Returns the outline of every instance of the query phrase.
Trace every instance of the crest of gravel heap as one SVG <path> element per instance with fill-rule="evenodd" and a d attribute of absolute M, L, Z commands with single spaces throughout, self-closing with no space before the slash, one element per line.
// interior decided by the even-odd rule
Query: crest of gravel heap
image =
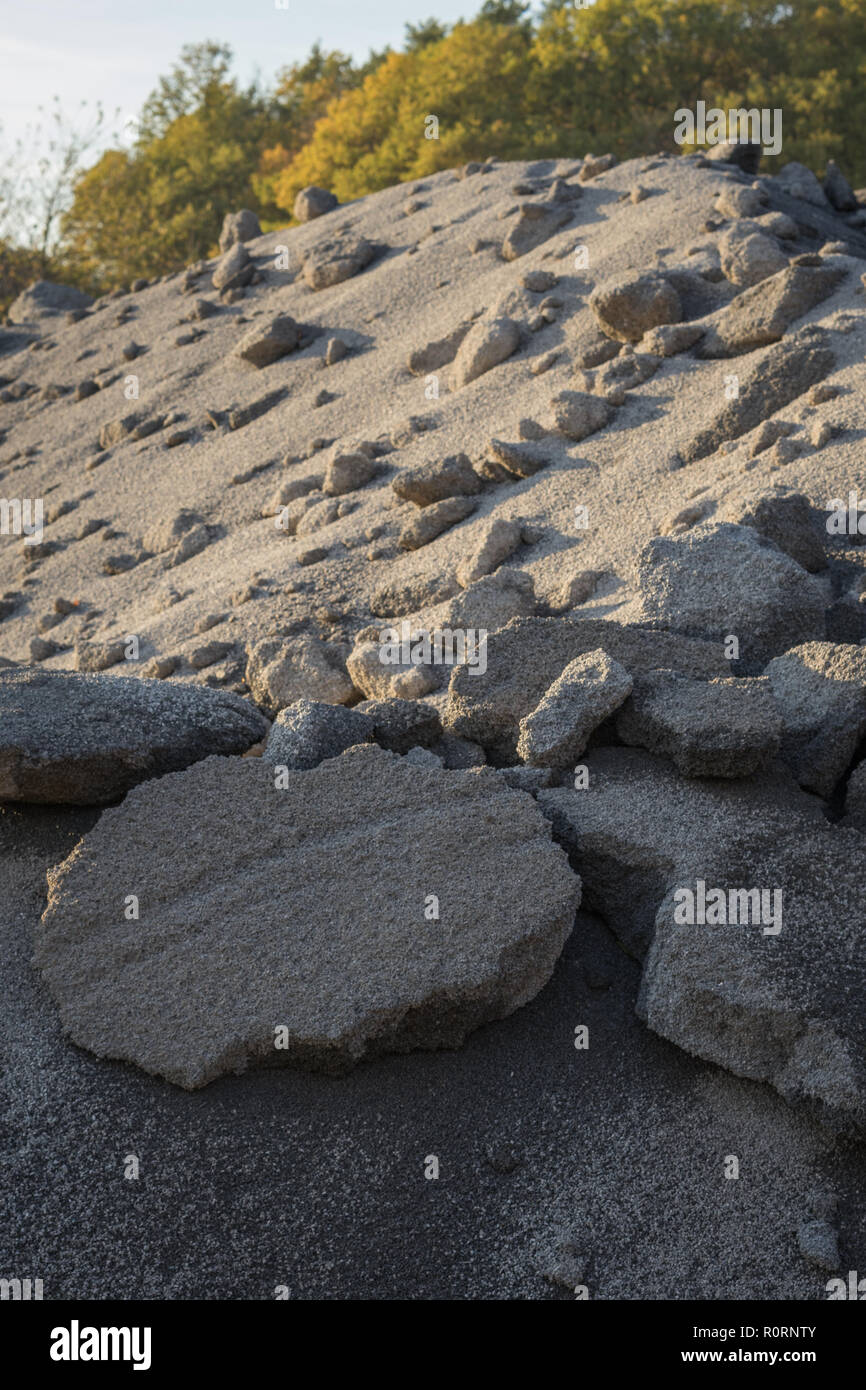
<path fill-rule="evenodd" d="M 11 667 L 0 669 L 0 800 L 95 806 L 117 799 L 138 782 L 186 767 L 213 754 L 243 753 L 267 734 L 267 722 L 253 706 L 235 694 L 206 687 L 172 684 L 154 680 Z"/>
<path fill-rule="evenodd" d="M 189 1089 L 257 1064 L 296 1064 L 338 1071 L 369 1055 L 460 1045 L 472 1028 L 507 1015 L 533 998 L 549 979 L 580 904 L 580 884 L 530 796 L 510 790 L 493 771 L 450 772 L 413 766 L 393 753 L 365 745 L 310 770 L 275 776 L 275 769 L 257 759 L 211 758 L 187 770 L 134 789 L 120 807 L 111 809 L 49 878 L 49 898 L 35 954 L 71 1039 L 99 1056 L 126 1060 Z M 137 885 L 141 919 L 125 921 L 120 885 Z"/>

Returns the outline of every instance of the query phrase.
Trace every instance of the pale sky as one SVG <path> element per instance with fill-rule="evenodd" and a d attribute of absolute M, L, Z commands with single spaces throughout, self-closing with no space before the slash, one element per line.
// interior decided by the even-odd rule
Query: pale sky
<path fill-rule="evenodd" d="M 402 46 L 404 22 L 416 23 L 431 16 L 450 24 L 461 17 L 469 18 L 480 9 L 482 0 L 288 0 L 288 9 L 276 8 L 276 0 L 0 0 L 0 122 L 4 146 L 18 137 L 37 117 L 37 106 L 59 96 L 66 115 L 72 116 L 82 100 L 100 100 L 107 111 L 122 110 L 121 121 L 136 114 L 159 77 L 171 68 L 183 44 L 211 38 L 231 45 L 235 54 L 235 72 L 242 82 L 251 79 L 257 71 L 268 81 L 280 67 L 303 58 L 318 38 L 325 49 L 338 48 L 362 59 L 373 49 Z"/>

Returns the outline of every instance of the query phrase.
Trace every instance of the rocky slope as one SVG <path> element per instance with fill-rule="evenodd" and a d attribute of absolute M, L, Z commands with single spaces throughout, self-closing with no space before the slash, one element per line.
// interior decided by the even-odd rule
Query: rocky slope
<path fill-rule="evenodd" d="M 0 795 L 13 1008 L 7 1027 L 7 1104 L 26 1132 L 16 1160 L 42 1218 L 16 1227 L 19 1256 L 58 1261 L 63 1217 L 35 1177 L 48 1117 L 71 1078 L 112 1110 L 146 1102 L 155 1146 L 167 1154 L 169 1128 L 217 1124 L 226 1168 L 263 1097 L 275 1116 L 317 1116 L 301 1146 L 323 1184 L 354 1097 L 384 1108 L 384 1130 L 366 1129 L 383 1231 L 442 1189 L 421 1171 L 428 1155 L 460 1155 L 452 1178 L 483 1216 L 436 1211 L 432 1250 L 401 1236 L 406 1259 L 386 1274 L 354 1222 L 350 1177 L 329 1177 L 328 1220 L 352 1239 L 325 1272 L 303 1243 L 292 1274 L 301 1295 L 446 1296 L 451 1242 L 491 1250 L 450 1275 L 457 1297 L 537 1296 L 587 1285 L 591 1297 L 819 1297 L 829 1271 L 866 1261 L 860 1219 L 846 1202 L 861 1173 L 866 1094 L 863 739 L 866 735 L 866 506 L 863 483 L 866 216 L 835 173 L 825 188 L 797 165 L 770 179 L 717 159 L 659 157 L 622 164 L 587 160 L 470 166 L 340 207 L 311 191 L 292 230 L 262 236 L 250 213 L 227 219 L 219 259 L 96 303 L 49 285 L 22 294 L 0 336 L 0 481 L 6 532 L 44 506 L 43 534 L 0 534 Z M 284 1278 L 244 1236 L 237 1275 L 195 1234 L 188 1272 L 160 1296 L 189 1297 L 205 1270 L 236 1297 L 267 1296 Z M 107 1246 L 127 1296 L 141 1295 L 167 1257 L 148 1215 L 144 1275 L 118 1256 L 115 1199 L 104 1193 Z M 59 1285 L 104 1296 L 108 1286 L 74 1240 Z M 491 1138 L 479 1171 L 459 1133 L 461 1104 Z M 552 1148 L 531 1135 L 538 1077 L 554 1112 Z M 425 1120 L 397 1121 L 416 1084 L 432 1088 Z M 309 1221 L 319 1187 L 293 1186 L 296 1219 Z M 412 636 L 458 634 L 456 661 Z M 266 1182 L 249 1206 L 256 1224 L 276 1190 Z M 229 1072 L 194 1101 L 156 1077 L 193 1089 Z M 664 1215 L 657 1194 L 671 1180 L 682 1190 Z M 717 913 L 681 914 L 710 893 Z M 726 1182 L 722 1164 L 734 1154 L 744 1177 Z M 63 1106 L 61 1153 L 77 1130 Z M 376 1158 L 399 1132 L 398 1162 Z M 657 1177 L 638 1174 L 643 1143 Z"/>

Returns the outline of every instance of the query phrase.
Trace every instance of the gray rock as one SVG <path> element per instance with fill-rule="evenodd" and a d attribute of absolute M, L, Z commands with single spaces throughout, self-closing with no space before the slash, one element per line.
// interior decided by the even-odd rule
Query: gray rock
<path fill-rule="evenodd" d="M 866 833 L 866 760 L 860 762 L 851 774 L 847 784 L 845 802 L 845 824 Z"/>
<path fill-rule="evenodd" d="M 827 562 L 819 528 L 814 522 L 810 503 L 803 494 L 787 492 L 783 487 L 759 489 L 729 500 L 721 507 L 716 515 L 718 520 L 751 527 L 776 545 L 811 574 L 826 568 Z"/>
<path fill-rule="evenodd" d="M 377 252 L 376 246 L 365 238 L 347 234 L 316 244 L 304 259 L 303 276 L 308 286 L 316 292 L 327 288 L 353 277 L 370 264 Z"/>
<path fill-rule="evenodd" d="M 414 375 L 425 375 L 436 371 L 452 362 L 460 346 L 472 327 L 474 322 L 469 319 L 462 322 L 448 334 L 441 338 L 432 340 L 423 347 L 415 350 L 410 354 L 407 362 L 408 370 Z"/>
<path fill-rule="evenodd" d="M 611 153 L 600 156 L 596 156 L 590 152 L 584 156 L 578 177 L 581 183 L 592 180 L 616 165 L 617 161 L 615 156 Z"/>
<path fill-rule="evenodd" d="M 442 760 L 436 753 L 429 749 L 417 746 L 410 749 L 404 756 L 406 762 L 412 766 L 428 769 L 432 768 L 440 769 L 444 766 Z"/>
<path fill-rule="evenodd" d="M 636 615 L 643 624 L 714 641 L 721 647 L 729 635 L 739 641 L 739 659 L 746 674 L 761 669 L 768 660 L 800 642 L 824 637 L 824 598 L 821 586 L 794 561 L 750 527 L 708 523 L 679 535 L 653 538 L 640 552 L 635 566 L 639 598 Z"/>
<path fill-rule="evenodd" d="M 802 1223 L 798 1230 L 798 1246 L 801 1254 L 809 1263 L 832 1274 L 841 1268 L 841 1260 L 838 1243 L 838 1233 L 830 1223 L 823 1219 L 815 1219 Z"/>
<path fill-rule="evenodd" d="M 126 642 L 122 637 L 102 642 L 79 640 L 75 647 L 76 669 L 80 672 L 94 673 L 114 666 L 125 660 L 126 650 Z"/>
<path fill-rule="evenodd" d="M 838 267 L 793 265 L 771 276 L 735 298 L 721 316 L 714 328 L 706 333 L 697 351 L 697 356 L 704 358 L 728 357 L 751 351 L 781 339 L 790 325 L 832 294 L 846 275 L 846 271 Z"/>
<path fill-rule="evenodd" d="M 270 365 L 298 348 L 301 340 L 301 328 L 293 318 L 286 314 L 278 314 L 267 320 L 254 326 L 248 331 L 237 346 L 236 352 L 239 357 L 259 368 Z"/>
<path fill-rule="evenodd" d="M 488 769 L 464 774 L 414 766 L 378 748 L 356 747 L 310 771 L 294 772 L 283 789 L 260 759 L 209 759 L 192 770 L 135 790 L 120 809 L 110 810 L 50 877 L 49 901 L 37 942 L 37 960 L 70 1039 L 99 1056 L 123 1059 L 190 1090 L 223 1073 L 283 1064 L 335 1071 L 377 1054 L 458 1046 L 477 1026 L 505 1017 L 535 996 L 548 980 L 572 926 L 581 888 L 531 798 L 516 796 Z M 117 908 L 123 885 L 141 885 L 141 921 L 126 922 Z M 439 898 L 439 919 L 424 917 L 430 894 Z"/>
<path fill-rule="evenodd" d="M 623 703 L 632 690 L 632 679 L 624 667 L 600 648 L 573 659 L 550 687 L 534 710 L 521 720 L 517 751 L 523 762 L 536 766 L 563 768 L 571 765 L 583 753 L 591 733 Z"/>
<path fill-rule="evenodd" d="M 521 276 L 521 282 L 525 288 L 534 293 L 546 293 L 554 289 L 558 283 L 558 277 L 551 272 L 540 269 L 534 269 L 523 272 Z"/>
<path fill-rule="evenodd" d="M 326 214 L 338 206 L 338 201 L 335 195 L 329 191 L 316 186 L 309 186 L 299 191 L 297 195 L 293 207 L 293 217 L 303 224 Z"/>
<path fill-rule="evenodd" d="M 517 618 L 489 636 L 486 643 L 486 671 L 482 673 L 457 665 L 451 676 L 448 702 L 443 717 L 443 727 L 492 751 L 503 764 L 518 762 L 516 748 L 520 721 L 537 707 L 548 689 L 573 659 L 600 648 L 632 674 L 662 666 L 703 677 L 729 673 L 720 647 L 674 635 L 599 619 Z"/>
<path fill-rule="evenodd" d="M 463 340 L 454 360 L 453 375 L 454 385 L 458 388 L 467 384 L 513 355 L 520 343 L 520 328 L 513 319 L 504 316 L 490 320 L 480 320 L 472 328 Z"/>
<path fill-rule="evenodd" d="M 676 672 L 659 670 L 636 676 L 632 693 L 617 716 L 616 731 L 624 743 L 669 756 L 680 772 L 689 777 L 744 777 L 766 766 L 780 749 L 781 718 L 768 681 L 763 678 L 717 678 L 703 683 Z"/>
<path fill-rule="evenodd" d="M 563 787 L 539 792 L 539 805 L 552 820 L 557 838 L 564 845 L 585 886 L 585 907 L 600 913 L 631 955 L 643 960 L 653 938 L 657 913 L 670 887 L 689 883 L 713 856 L 743 842 L 786 837 L 805 823 L 817 829 L 827 825 L 818 802 L 800 790 L 787 770 L 777 764 L 749 778 L 716 780 L 683 778 L 667 759 L 635 749 L 601 748 L 588 751 L 583 758 L 589 784 L 584 788 Z M 756 881 L 766 888 L 767 879 Z"/>
<path fill-rule="evenodd" d="M 773 177 L 773 183 L 779 186 L 788 196 L 797 198 L 810 203 L 820 208 L 828 208 L 829 204 L 820 183 L 813 172 L 797 161 L 790 161 Z"/>
<path fill-rule="evenodd" d="M 490 440 L 489 449 L 494 461 L 503 471 L 503 481 L 512 478 L 525 478 L 533 476 L 550 461 L 550 450 L 533 443 L 516 444 L 495 439 Z"/>
<path fill-rule="evenodd" d="M 342 496 L 363 487 L 374 478 L 378 470 L 375 461 L 363 453 L 358 452 L 346 453 L 337 452 L 328 462 L 324 476 L 323 489 L 328 496 Z"/>
<path fill-rule="evenodd" d="M 759 216 L 764 210 L 768 196 L 762 189 L 735 183 L 726 183 L 718 194 L 716 206 L 720 215 L 734 220 Z"/>
<path fill-rule="evenodd" d="M 310 770 L 326 759 L 336 757 L 350 747 L 373 741 L 372 723 L 364 714 L 341 705 L 329 704 L 303 699 L 281 710 L 271 727 L 262 756 L 265 762 L 286 767 L 291 770 Z"/>
<path fill-rule="evenodd" d="M 229 251 L 235 244 L 245 242 L 261 236 L 262 232 L 258 217 L 251 211 L 246 208 L 234 213 L 227 213 L 224 218 L 219 240 L 219 248 L 222 253 Z"/>
<path fill-rule="evenodd" d="M 431 542 L 444 532 L 465 519 L 474 511 L 477 502 L 471 497 L 450 497 L 426 507 L 416 516 L 410 520 L 400 533 L 398 543 L 403 549 L 416 550 Z"/>
<path fill-rule="evenodd" d="M 652 273 L 636 276 L 629 273 L 605 280 L 590 294 L 589 305 L 602 331 L 608 336 L 622 342 L 637 342 L 651 329 L 659 325 L 679 322 L 682 316 L 682 305 L 676 289 L 663 276 Z"/>
<path fill-rule="evenodd" d="M 502 245 L 502 256 L 507 261 L 512 261 L 526 254 L 540 245 L 551 237 L 572 219 L 573 213 L 570 207 L 554 201 L 539 201 L 524 202 L 520 204 L 516 221 L 509 231 Z"/>
<path fill-rule="evenodd" d="M 605 427 L 611 416 L 611 407 L 604 398 L 584 392 L 567 390 L 557 394 L 550 402 L 552 429 L 572 440 L 579 441 Z"/>
<path fill-rule="evenodd" d="M 240 288 L 249 284 L 255 271 L 255 267 L 243 243 L 238 242 L 219 259 L 212 276 L 212 283 L 214 288 L 221 291 Z"/>
<path fill-rule="evenodd" d="M 200 670 L 205 669 L 224 659 L 233 649 L 234 643 L 215 640 L 193 649 L 189 656 L 190 665 L 195 669 Z"/>
<path fill-rule="evenodd" d="M 10 324 L 21 324 L 34 322 L 67 312 L 89 308 L 94 302 L 91 296 L 82 291 L 72 287 L 48 281 L 37 281 L 19 294 L 8 307 L 7 316 Z"/>
<path fill-rule="evenodd" d="M 788 267 L 787 258 L 773 238 L 746 226 L 735 225 L 720 237 L 719 248 L 722 272 L 732 284 L 742 287 L 754 286 Z"/>
<path fill-rule="evenodd" d="M 547 767 L 534 767 L 523 765 L 517 765 L 513 767 L 499 769 L 499 774 L 510 788 L 535 795 L 541 790 L 551 786 L 554 780 L 554 769 Z"/>
<path fill-rule="evenodd" d="M 425 507 L 453 496 L 474 496 L 482 492 L 482 481 L 474 470 L 467 455 L 460 453 L 425 463 L 402 471 L 393 479 L 391 485 L 396 496 L 420 507 Z"/>
<path fill-rule="evenodd" d="M 715 451 L 722 442 L 734 440 L 758 426 L 824 378 L 836 365 L 835 355 L 828 345 L 824 333 L 802 330 L 788 341 L 771 346 L 758 364 L 740 377 L 737 397 L 726 404 L 717 414 L 712 424 L 697 434 L 681 451 L 684 463 L 694 462 Z"/>
<path fill-rule="evenodd" d="M 837 210 L 846 212 L 857 211 L 858 205 L 853 190 L 836 163 L 832 159 L 828 161 L 823 186 L 823 192 L 828 202 Z"/>
<path fill-rule="evenodd" d="M 765 671 L 782 717 L 782 737 L 781 754 L 802 786 L 828 798 L 851 762 L 866 731 L 866 648 L 827 642 L 811 642 L 796 647 L 771 661 Z"/>
<path fill-rule="evenodd" d="M 637 1011 L 652 1029 L 689 1052 L 746 1077 L 771 1083 L 790 1103 L 804 1103 L 828 1127 L 866 1133 L 866 1028 L 860 1002 L 865 984 L 863 963 L 866 934 L 862 889 L 866 868 L 866 846 L 857 831 L 792 819 L 781 829 L 757 829 L 702 861 L 695 876 L 681 877 L 678 885 L 699 892 L 699 882 L 720 889 L 728 905 L 734 892 L 766 890 L 776 918 L 771 927 L 754 924 L 684 925 L 677 921 L 675 889 L 668 893 L 657 916 L 654 939 L 645 964 Z"/>
<path fill-rule="evenodd" d="M 739 168 L 745 173 L 752 175 L 757 173 L 763 153 L 763 148 L 760 142 L 742 141 L 723 141 L 703 151 L 704 156 L 713 163 L 718 162 L 729 163 Z"/>
<path fill-rule="evenodd" d="M 346 669 L 347 647 L 342 644 L 326 642 L 311 636 L 297 636 L 289 638 L 267 638 L 257 641 L 249 648 L 245 679 L 256 702 L 273 715 L 302 698 L 330 704 L 345 704 L 352 700 L 356 693 Z"/>
<path fill-rule="evenodd" d="M 552 614 L 564 614 L 585 602 L 591 597 L 601 576 L 599 571 L 589 570 L 580 570 L 561 580 L 547 598 L 547 607 Z"/>
<path fill-rule="evenodd" d="M 639 342 L 640 352 L 663 357 L 673 356 L 689 349 L 702 338 L 705 332 L 704 325 L 689 323 L 659 325 L 649 330 Z"/>
<path fill-rule="evenodd" d="M 445 734 L 431 748 L 441 759 L 444 767 L 448 769 L 461 770 L 485 765 L 486 761 L 484 750 L 478 745 L 470 741 L 459 738 L 453 735 Z"/>
<path fill-rule="evenodd" d="M 371 738 L 382 748 L 401 755 L 407 754 L 412 747 L 432 747 L 442 738 L 442 729 L 438 710 L 433 706 L 420 701 L 393 698 L 364 701 L 354 708 L 370 722 Z"/>
<path fill-rule="evenodd" d="M 471 553 L 459 563 L 456 573 L 457 581 L 465 589 L 483 577 L 491 574 L 516 551 L 522 541 L 523 528 L 521 523 L 500 518 L 489 518 L 483 525 Z"/>
<path fill-rule="evenodd" d="M 441 673 L 421 664 L 383 661 L 382 654 L 388 650 L 378 638 L 367 634 L 367 630 L 359 636 L 347 659 L 348 671 L 355 688 L 372 701 L 409 700 L 417 700 L 437 689 L 441 682 Z"/>
<path fill-rule="evenodd" d="M 0 671 L 0 800 L 83 805 L 102 804 L 119 798 L 138 782 L 183 768 L 212 754 L 241 753 L 264 736 L 266 725 L 258 710 L 234 694 L 209 688 L 136 678 L 12 667 Z"/>

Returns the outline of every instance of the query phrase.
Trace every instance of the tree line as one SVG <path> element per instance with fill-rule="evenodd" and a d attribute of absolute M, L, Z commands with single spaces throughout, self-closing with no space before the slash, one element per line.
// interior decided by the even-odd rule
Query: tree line
<path fill-rule="evenodd" d="M 27 143 L 4 159 L 0 179 L 0 311 L 33 278 L 61 279 L 98 293 L 169 272 L 214 252 L 224 213 L 246 206 L 257 212 L 264 229 L 286 225 L 298 190 L 312 183 L 331 189 L 341 201 L 484 157 L 524 159 L 612 152 L 620 159 L 666 150 L 676 153 L 674 112 L 702 101 L 717 108 L 782 108 L 783 153 L 764 167 L 797 159 L 819 172 L 834 158 L 855 186 L 866 182 L 866 0 L 597 0 L 586 9 L 574 0 L 548 0 L 536 17 L 521 0 L 487 0 L 475 18 L 447 26 L 434 19 L 406 27 L 403 47 L 370 54 L 364 63 L 316 44 L 304 61 L 285 68 L 269 83 L 240 84 L 232 73 L 232 50 L 213 40 L 184 48 L 172 72 L 160 79 L 134 124 L 108 141 L 106 117 L 99 109 L 69 123 L 56 108 L 41 162 Z M 104 151 L 88 165 L 88 154 L 97 147 Z"/>

